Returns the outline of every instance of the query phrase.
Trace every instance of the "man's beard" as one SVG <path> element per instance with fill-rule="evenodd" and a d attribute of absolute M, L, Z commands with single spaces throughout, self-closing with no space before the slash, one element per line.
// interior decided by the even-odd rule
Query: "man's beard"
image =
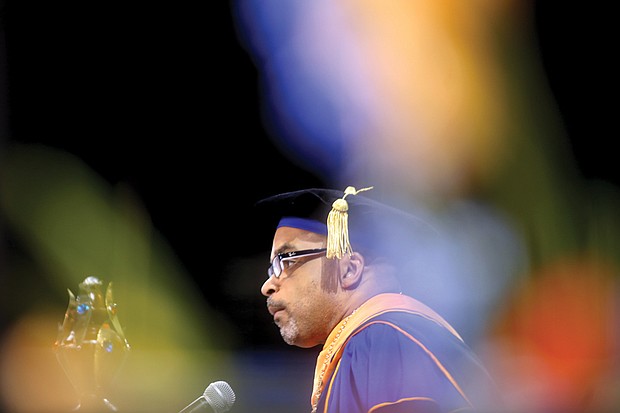
<path fill-rule="evenodd" d="M 280 327 L 280 333 L 283 339 L 286 343 L 290 345 L 294 345 L 297 340 L 299 336 L 299 328 L 297 323 L 294 318 L 289 318 L 288 322 Z"/>

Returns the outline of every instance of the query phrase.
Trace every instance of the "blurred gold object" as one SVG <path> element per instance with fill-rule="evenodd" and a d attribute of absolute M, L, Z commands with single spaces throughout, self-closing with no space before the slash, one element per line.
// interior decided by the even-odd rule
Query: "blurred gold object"
<path fill-rule="evenodd" d="M 79 286 L 79 293 L 76 297 L 69 289 L 69 304 L 55 343 L 55 351 L 58 360 L 78 394 L 79 402 L 74 410 L 84 412 L 118 411 L 117 407 L 109 400 L 106 394 L 122 366 L 131 347 L 125 337 L 117 315 L 117 305 L 114 301 L 111 281 L 103 296 L 103 284 L 101 280 L 89 275 Z"/>

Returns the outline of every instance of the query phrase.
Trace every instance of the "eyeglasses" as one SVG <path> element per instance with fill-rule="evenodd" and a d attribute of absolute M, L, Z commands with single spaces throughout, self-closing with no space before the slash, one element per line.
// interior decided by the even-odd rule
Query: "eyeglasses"
<path fill-rule="evenodd" d="M 268 279 L 272 276 L 279 278 L 283 270 L 288 268 L 295 263 L 297 259 L 304 257 L 317 257 L 325 253 L 327 249 L 325 248 L 321 248 L 317 249 L 313 249 L 294 251 L 283 253 L 277 254 L 274 258 L 271 264 L 268 269 Z"/>

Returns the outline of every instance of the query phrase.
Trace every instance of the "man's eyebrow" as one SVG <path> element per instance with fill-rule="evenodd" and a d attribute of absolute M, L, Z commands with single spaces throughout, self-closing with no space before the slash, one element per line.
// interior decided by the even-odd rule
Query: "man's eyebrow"
<path fill-rule="evenodd" d="M 276 255 L 279 254 L 290 251 L 295 249 L 295 247 L 289 242 L 282 244 L 275 252 Z"/>

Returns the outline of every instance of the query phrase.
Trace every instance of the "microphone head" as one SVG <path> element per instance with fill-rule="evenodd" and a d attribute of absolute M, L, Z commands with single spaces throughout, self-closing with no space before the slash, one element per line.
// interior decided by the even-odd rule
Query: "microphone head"
<path fill-rule="evenodd" d="M 235 401 L 235 395 L 230 385 L 224 381 L 217 381 L 210 384 L 204 391 L 203 396 L 211 407 L 214 409 L 214 413 L 222 413 L 227 412 L 231 408 Z"/>

